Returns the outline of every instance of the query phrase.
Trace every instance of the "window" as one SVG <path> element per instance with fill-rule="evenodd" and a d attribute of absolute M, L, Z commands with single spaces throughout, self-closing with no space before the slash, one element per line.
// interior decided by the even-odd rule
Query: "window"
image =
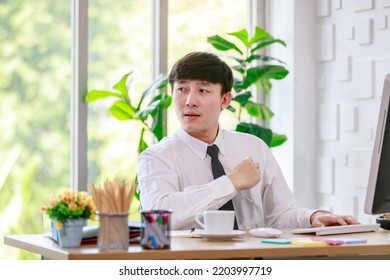
<path fill-rule="evenodd" d="M 49 194 L 59 189 L 69 187 L 70 181 L 70 110 L 71 78 L 71 51 L 70 2 L 66 0 L 58 0 L 54 6 L 47 1 L 29 1 L 13 0 L 0 3 L 1 40 L 0 49 L 1 76 L 0 83 L 0 159 L 0 234 L 35 233 L 42 232 L 42 222 L 40 208 Z M 0 255 L 8 259 L 27 258 L 38 258 L 29 253 L 0 244 Z"/>
<path fill-rule="evenodd" d="M 71 186 L 71 116 L 72 74 L 71 55 L 72 38 L 71 21 L 71 1 L 58 0 L 55 5 L 45 0 L 30 1 L 14 0 L 0 3 L 1 38 L 0 51 L 1 72 L 0 87 L 0 157 L 0 234 L 42 233 L 42 216 L 39 209 L 50 194 Z M 88 89 L 110 89 L 126 72 L 134 71 L 130 94 L 136 101 L 152 80 L 152 40 L 153 8 L 152 1 L 137 0 L 127 1 L 88 0 Z M 220 0 L 212 1 L 201 0 L 191 3 L 190 9 L 187 1 L 168 1 L 168 54 L 168 68 L 180 57 L 188 52 L 198 50 L 214 51 L 207 42 L 207 36 L 233 31 L 246 27 L 248 15 L 247 0 Z M 108 109 L 111 104 L 110 99 L 88 105 L 88 182 L 117 177 L 132 179 L 137 173 L 137 149 L 140 130 L 136 123 L 129 121 L 121 122 L 112 117 Z M 39 259 L 39 256 L 0 244 L 1 259 Z M 176 117 L 170 110 L 168 114 L 168 134 L 177 129 Z"/>

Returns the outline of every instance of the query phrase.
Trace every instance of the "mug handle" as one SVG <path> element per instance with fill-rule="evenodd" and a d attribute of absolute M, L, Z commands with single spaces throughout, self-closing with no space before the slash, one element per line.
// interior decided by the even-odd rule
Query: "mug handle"
<path fill-rule="evenodd" d="M 202 212 L 198 212 L 198 214 L 197 212 L 195 216 L 195 220 L 204 230 L 205 228 L 205 227 L 204 223 L 200 221 L 200 217 L 203 217 L 203 213 Z"/>

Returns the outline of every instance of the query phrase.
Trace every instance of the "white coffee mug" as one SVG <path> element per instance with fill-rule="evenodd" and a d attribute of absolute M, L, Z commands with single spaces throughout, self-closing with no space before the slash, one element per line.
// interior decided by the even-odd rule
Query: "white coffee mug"
<path fill-rule="evenodd" d="M 204 228 L 207 233 L 218 234 L 224 234 L 233 232 L 234 227 L 235 211 L 217 210 L 207 210 L 209 211 L 200 212 L 195 215 L 195 219 L 198 224 L 203 228 Z M 200 219 L 203 218 L 204 224 Z"/>

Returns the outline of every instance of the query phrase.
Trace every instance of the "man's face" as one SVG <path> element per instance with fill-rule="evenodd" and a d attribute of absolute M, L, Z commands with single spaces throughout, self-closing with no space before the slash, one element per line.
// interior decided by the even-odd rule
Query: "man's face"
<path fill-rule="evenodd" d="M 173 97 L 176 114 L 182 126 L 188 134 L 205 142 L 212 143 L 217 135 L 218 127 L 218 122 L 221 110 L 226 108 L 230 104 L 231 98 L 231 93 L 229 92 L 221 96 L 222 85 L 198 80 L 179 80 L 173 84 Z"/>

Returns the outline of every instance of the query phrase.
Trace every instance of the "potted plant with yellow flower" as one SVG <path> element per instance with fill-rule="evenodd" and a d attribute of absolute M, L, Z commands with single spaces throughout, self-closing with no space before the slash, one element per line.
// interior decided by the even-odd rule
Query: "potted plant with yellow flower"
<path fill-rule="evenodd" d="M 42 206 L 41 210 L 48 215 L 52 222 L 52 237 L 59 242 L 60 246 L 66 248 L 72 248 L 81 246 L 82 232 L 83 227 L 88 219 L 94 220 L 96 216 L 96 207 L 92 198 L 85 192 L 78 192 L 66 190 L 57 195 L 55 198 L 50 199 L 47 205 Z"/>

